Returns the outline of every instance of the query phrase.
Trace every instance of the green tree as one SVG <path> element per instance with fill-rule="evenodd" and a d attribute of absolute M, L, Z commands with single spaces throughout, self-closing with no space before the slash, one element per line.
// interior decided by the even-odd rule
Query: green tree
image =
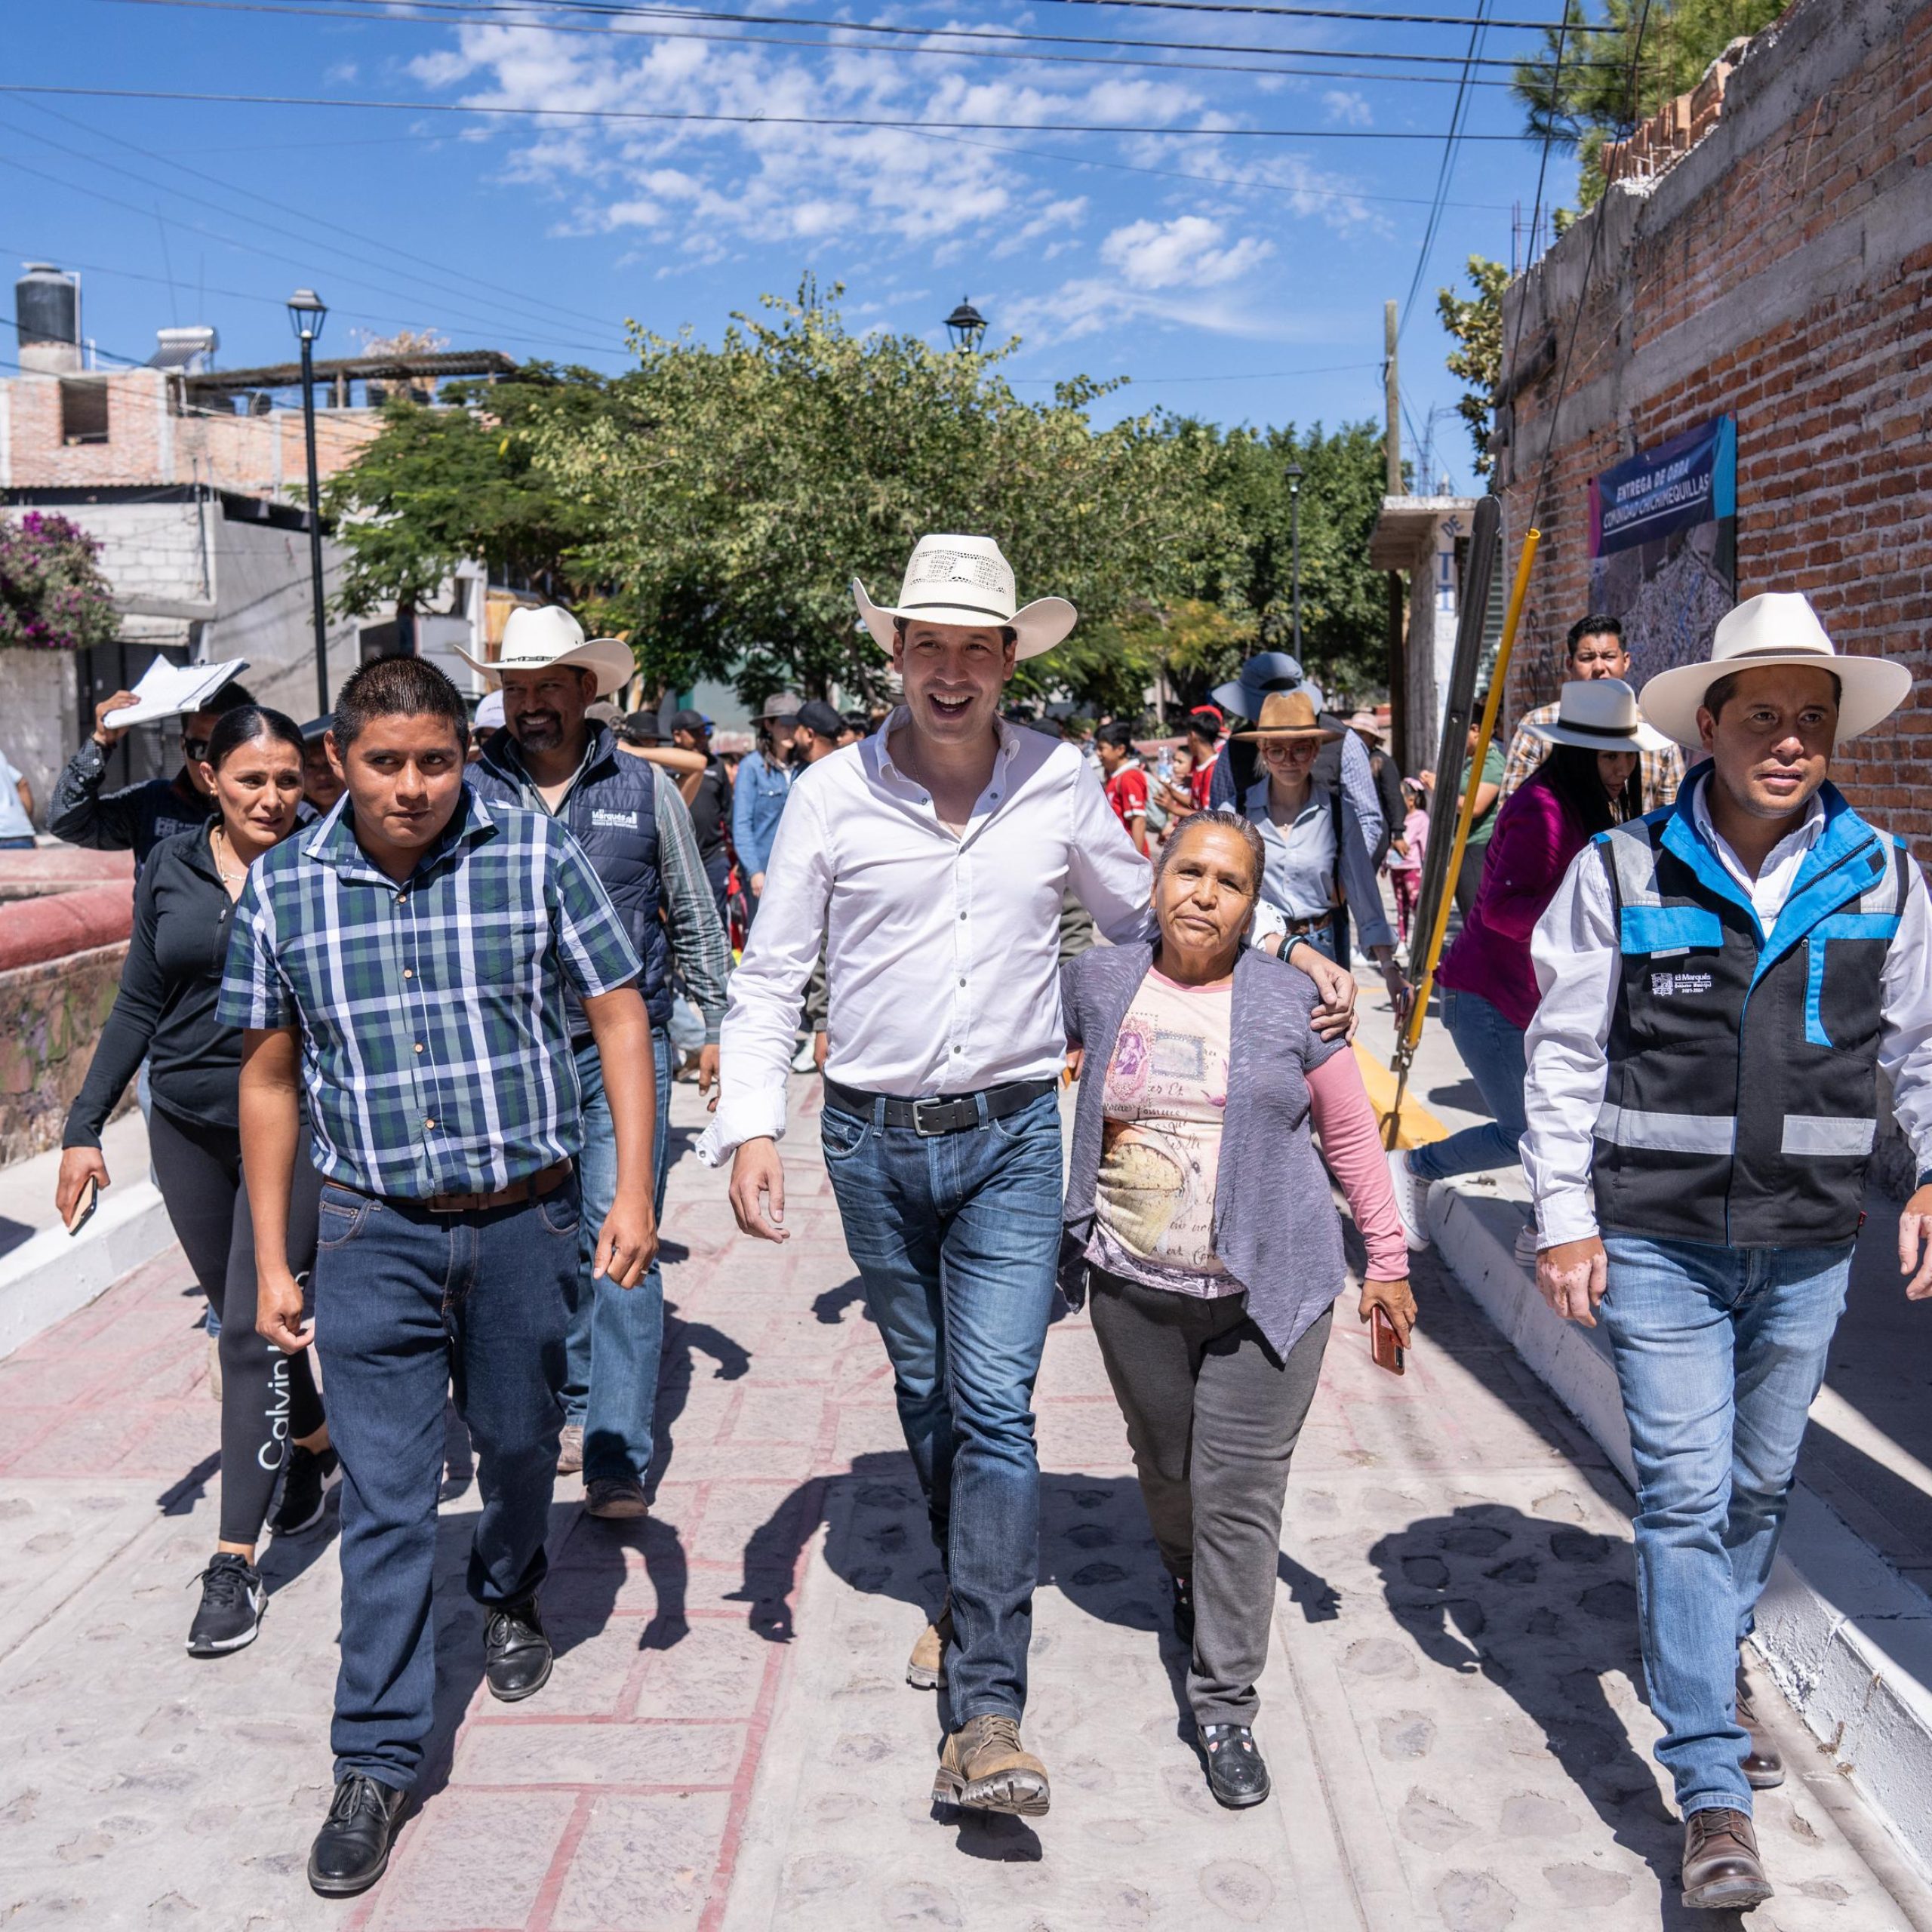
<path fill-rule="evenodd" d="M 533 460 L 531 437 L 538 424 L 573 425 L 602 414 L 628 422 L 623 384 L 586 371 L 531 365 L 515 378 L 486 385 L 451 385 L 448 402 L 433 407 L 401 399 L 386 406 L 381 432 L 356 463 L 325 486 L 321 500 L 349 557 L 337 604 L 355 616 L 389 605 L 404 613 L 423 608 L 461 561 L 480 559 L 497 576 L 561 596 L 576 587 L 569 561 L 573 549 L 593 534 L 584 505 L 560 491 Z"/>
<path fill-rule="evenodd" d="M 585 508 L 595 533 L 572 555 L 581 576 L 599 585 L 605 620 L 628 627 L 646 674 L 681 687 L 700 674 L 731 678 L 749 700 L 781 686 L 882 691 L 888 661 L 857 623 L 850 589 L 855 574 L 881 599 L 895 598 L 905 561 L 920 534 L 949 529 L 997 533 L 1026 598 L 1051 591 L 1069 596 L 1082 611 L 1084 630 L 1187 589 L 1186 562 L 1214 547 L 1200 475 L 1208 443 L 1151 416 L 1095 430 L 1087 410 L 1110 386 L 1076 378 L 1043 404 L 1017 399 L 998 368 L 1010 349 L 979 354 L 937 350 L 915 336 L 853 335 L 809 281 L 792 302 L 766 297 L 760 315 L 736 315 L 718 346 L 632 330 L 638 365 L 628 394 L 651 426 L 638 435 L 606 414 L 577 424 L 545 421 L 533 441 L 551 486 Z M 1091 657 L 1064 648 L 1027 673 L 1023 688 L 1076 682 Z"/>
<path fill-rule="evenodd" d="M 1465 384 L 1457 406 L 1471 434 L 1477 474 L 1487 475 L 1494 467 L 1487 444 L 1492 426 L 1493 399 L 1503 373 L 1502 297 L 1510 277 L 1503 264 L 1473 254 L 1468 259 L 1467 274 L 1475 294 L 1469 299 L 1460 298 L 1451 288 L 1438 289 L 1438 315 L 1446 332 L 1460 346 L 1444 358 L 1447 370 Z"/>
<path fill-rule="evenodd" d="M 1791 0 L 1602 0 L 1602 19 L 1592 20 L 1580 0 L 1565 0 L 1563 26 L 1544 28 L 1543 51 L 1517 66 L 1512 89 L 1526 109 L 1529 134 L 1580 155 L 1580 195 L 1585 207 L 1593 206 L 1604 189 L 1599 157 L 1604 141 L 1626 137 L 1635 125 L 1697 85 L 1711 63 L 1735 38 L 1756 33 L 1784 13 Z"/>

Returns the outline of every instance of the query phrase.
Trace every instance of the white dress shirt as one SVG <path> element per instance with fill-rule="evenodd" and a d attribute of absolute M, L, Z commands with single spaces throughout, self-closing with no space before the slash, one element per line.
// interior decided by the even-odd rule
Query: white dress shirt
<path fill-rule="evenodd" d="M 1542 998 L 1525 1037 L 1527 1128 L 1519 1149 L 1535 1204 L 1540 1246 L 1586 1238 L 1598 1232 L 1591 1178 L 1594 1131 L 1607 1085 L 1606 1046 L 1622 970 L 1617 919 L 1608 879 L 1600 856 L 1589 845 L 1575 859 L 1534 932 L 1531 950 Z M 1882 973 L 1879 1067 L 1893 1084 L 1896 1115 L 1912 1144 L 1921 1172 L 1932 1166 L 1932 912 L 1922 872 L 1911 862 L 1905 906 Z M 1822 803 L 1814 797 L 1800 827 L 1774 846 L 1754 878 L 1712 823 L 1705 802 L 1709 772 L 1697 777 L 1691 811 L 1695 829 L 1752 902 L 1761 927 L 1769 933 L 1826 821 Z"/>
<path fill-rule="evenodd" d="M 821 758 L 797 777 L 780 824 L 755 921 L 731 988 L 721 1041 L 720 1103 L 697 1151 L 706 1164 L 719 1165 L 746 1139 L 782 1137 L 801 995 L 825 940 L 829 992 L 827 1076 L 855 1089 L 910 1098 L 967 1093 L 998 1084 L 1057 1076 L 1066 1049 L 1058 980 L 1059 924 L 1064 892 L 1070 888 L 1110 941 L 1140 936 L 1147 921 L 1152 875 L 1075 747 L 1043 734 L 1001 724 L 992 774 L 959 837 L 940 824 L 927 789 L 893 766 L 888 739 L 909 715 L 900 706 L 875 736 Z"/>

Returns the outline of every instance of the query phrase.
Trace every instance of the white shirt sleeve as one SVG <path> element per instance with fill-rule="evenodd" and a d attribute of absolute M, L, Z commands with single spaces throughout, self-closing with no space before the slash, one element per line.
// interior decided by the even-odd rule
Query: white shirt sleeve
<path fill-rule="evenodd" d="M 713 1168 L 724 1164 L 744 1141 L 758 1137 L 783 1138 L 786 1125 L 788 1078 L 805 985 L 820 958 L 833 875 L 829 835 L 815 786 L 795 786 L 780 819 L 768 862 L 764 888 L 741 962 L 729 982 L 730 1000 L 720 1034 L 719 1100 L 716 1112 L 697 1147 L 700 1161 Z"/>
<path fill-rule="evenodd" d="M 1586 846 L 1572 863 L 1533 933 L 1531 954 L 1542 998 L 1526 1035 L 1525 1131 L 1519 1149 L 1534 1203 L 1541 1246 L 1592 1237 L 1598 1232 L 1591 1177 L 1594 1128 L 1604 1100 L 1607 1070 L 1606 1046 L 1621 968 L 1617 923 L 1608 878 L 1594 846 Z"/>
<path fill-rule="evenodd" d="M 1146 936 L 1152 895 L 1152 871 L 1149 860 L 1137 851 L 1101 788 L 1081 781 L 1070 783 L 1067 881 L 1075 897 L 1094 918 L 1097 928 L 1111 943 L 1124 943 Z"/>
<path fill-rule="evenodd" d="M 1887 955 L 1881 980 L 1881 1016 L 1878 1066 L 1893 1088 L 1894 1114 L 1912 1148 L 1920 1175 L 1932 1168 L 1932 912 L 1924 878 L 1915 862 L 1908 861 L 1909 881 L 1900 928 Z"/>

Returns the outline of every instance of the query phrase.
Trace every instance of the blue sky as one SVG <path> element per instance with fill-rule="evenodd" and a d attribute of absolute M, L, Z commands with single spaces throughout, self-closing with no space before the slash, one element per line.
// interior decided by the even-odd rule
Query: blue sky
<path fill-rule="evenodd" d="M 1466 488 L 1471 467 L 1433 298 L 1472 251 L 1510 258 L 1514 206 L 1527 223 L 1540 160 L 1497 63 L 1460 94 L 1479 0 L 1356 0 L 1355 12 L 1458 16 L 1462 25 L 1360 20 L 1065 0 L 707 0 L 637 10 L 430 0 L 407 8 L 362 0 L 13 0 L 4 8 L 8 83 L 405 103 L 324 108 L 0 93 L 0 257 L 81 269 L 86 332 L 105 351 L 143 360 L 162 325 L 212 321 L 231 368 L 291 355 L 285 295 L 311 283 L 331 304 L 322 352 L 343 354 L 400 326 L 432 330 L 452 345 L 622 367 L 625 320 L 710 340 L 761 294 L 842 281 L 851 322 L 930 334 L 963 294 L 1023 346 L 1007 368 L 1026 395 L 1075 373 L 1134 379 L 1099 414 L 1162 407 L 1233 423 L 1380 418 L 1383 301 L 1409 297 L 1458 97 L 1471 139 L 1458 148 L 1426 272 L 1401 337 L 1407 453 L 1433 423 L 1435 469 Z M 1487 26 L 1475 51 L 1500 64 L 1537 44 L 1531 30 Z M 1481 0 L 1489 16 L 1553 20 L 1561 0 Z M 1574 163 L 1552 155 L 1545 200 L 1574 200 Z M 591 109 L 608 117 L 764 115 L 766 120 L 577 118 L 526 109 Z M 913 30 L 860 35 L 843 21 Z"/>

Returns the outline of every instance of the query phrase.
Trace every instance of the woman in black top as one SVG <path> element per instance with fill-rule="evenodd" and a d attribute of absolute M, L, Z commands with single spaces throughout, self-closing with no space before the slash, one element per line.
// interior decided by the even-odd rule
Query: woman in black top
<path fill-rule="evenodd" d="M 251 706 L 224 714 L 211 735 L 201 769 L 220 808 L 211 824 L 159 840 L 138 875 L 133 934 L 118 998 L 66 1123 L 56 1202 L 66 1219 L 89 1184 L 109 1185 L 100 1132 L 144 1057 L 151 1068 L 150 1157 L 172 1225 L 211 1305 L 221 1317 L 222 1436 L 220 1538 L 187 1644 L 191 1655 L 219 1656 L 254 1641 L 266 1598 L 254 1553 L 285 1461 L 288 1472 L 274 1529 L 291 1534 L 319 1521 L 337 1467 L 306 1354 L 285 1356 L 257 1332 L 256 1275 L 238 1124 L 241 1034 L 216 1018 L 233 906 L 252 860 L 295 831 L 303 798 L 303 742 L 298 727 L 281 713 Z M 303 1279 L 313 1263 L 319 1183 L 304 1154 L 299 1163 L 289 1225 L 290 1267 Z"/>

